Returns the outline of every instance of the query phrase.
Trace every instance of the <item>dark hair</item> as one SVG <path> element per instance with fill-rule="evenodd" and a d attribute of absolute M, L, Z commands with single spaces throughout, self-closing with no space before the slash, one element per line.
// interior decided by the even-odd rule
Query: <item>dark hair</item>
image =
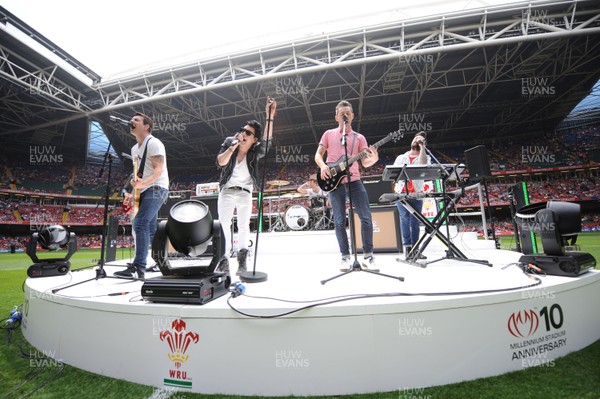
<path fill-rule="evenodd" d="M 150 127 L 149 131 L 151 131 L 153 127 L 153 120 L 148 116 L 140 112 L 136 112 L 135 115 L 137 116 L 141 116 L 143 119 L 143 124 L 145 125 L 149 125 Z"/>
<path fill-rule="evenodd" d="M 255 138 L 258 140 L 260 140 L 262 135 L 262 125 L 256 120 L 250 120 L 246 122 L 246 124 L 254 128 L 255 134 Z"/>
<path fill-rule="evenodd" d="M 421 131 L 419 132 L 414 136 L 420 136 L 424 138 L 425 140 L 427 137 L 427 133 L 425 131 Z"/>

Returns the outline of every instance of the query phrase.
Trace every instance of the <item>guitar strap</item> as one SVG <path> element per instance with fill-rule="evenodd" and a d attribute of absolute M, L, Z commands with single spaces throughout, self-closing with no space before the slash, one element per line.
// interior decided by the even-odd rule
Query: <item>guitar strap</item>
<path fill-rule="evenodd" d="M 143 170 L 144 172 L 146 158 L 147 152 L 147 147 L 149 142 L 152 138 L 151 136 L 147 141 L 145 146 L 141 161 L 141 165 L 138 169 L 137 177 L 141 179 L 143 175 Z"/>

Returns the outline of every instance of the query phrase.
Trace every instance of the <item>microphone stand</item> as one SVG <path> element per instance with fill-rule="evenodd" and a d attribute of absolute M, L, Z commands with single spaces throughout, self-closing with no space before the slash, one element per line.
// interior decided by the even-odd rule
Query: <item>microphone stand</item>
<path fill-rule="evenodd" d="M 350 234 L 351 248 L 354 253 L 354 261 L 351 267 L 346 271 L 327 279 L 321 281 L 322 285 L 330 281 L 353 272 L 357 272 L 361 271 L 373 274 L 400 280 L 400 281 L 404 281 L 404 277 L 398 277 L 381 273 L 377 270 L 363 269 L 358 261 L 354 223 L 354 216 L 352 196 L 352 191 L 350 181 L 351 174 L 349 165 L 347 163 L 349 159 L 346 136 L 347 136 L 346 129 L 347 120 L 345 116 L 343 119 L 343 128 L 341 140 L 341 143 L 344 148 L 346 178 L 347 182 L 349 202 L 349 214 L 348 212 Z M 340 184 L 336 189 L 343 189 Z"/>
<path fill-rule="evenodd" d="M 442 172 L 442 176 L 440 176 L 442 179 L 442 196 L 444 203 L 444 209 L 446 209 L 446 205 L 445 201 L 449 201 L 449 198 L 446 198 L 446 180 L 450 177 L 450 173 L 446 169 L 424 144 L 420 144 L 423 145 L 426 152 L 430 157 L 439 167 Z M 449 241 L 450 239 L 449 224 L 446 220 L 446 236 Z M 450 254 L 451 252 L 447 253 Z"/>
<path fill-rule="evenodd" d="M 263 209 L 264 189 L 266 177 L 266 172 L 269 144 L 269 138 L 265 142 L 265 154 L 263 162 L 263 172 L 260 189 L 258 195 L 258 212 L 257 219 L 256 236 L 254 248 L 254 255 L 253 270 L 251 271 L 242 272 L 239 277 L 242 282 L 255 283 L 267 281 L 268 277 L 266 273 L 256 271 L 256 267 L 258 254 L 259 236 L 262 229 L 263 215 Z M 266 124 L 266 129 L 268 132 L 269 126 L 269 120 L 272 120 L 272 107 L 270 104 Z M 272 140 L 274 132 L 272 130 L 270 139 Z"/>
<path fill-rule="evenodd" d="M 100 259 L 98 263 L 98 267 L 95 271 L 97 277 L 89 279 L 63 287 L 51 290 L 53 294 L 64 289 L 79 285 L 93 280 L 97 280 L 103 278 L 108 278 L 105 269 L 104 271 L 105 255 L 105 246 L 107 226 L 110 189 L 112 169 L 112 163 L 115 157 L 110 152 L 111 145 L 110 142 L 104 156 L 104 160 L 98 176 L 100 178 L 102 177 L 107 159 L 108 161 L 108 172 L 104 197 L 104 205 L 103 222 L 101 236 L 101 252 Z M 119 278 L 117 277 L 109 276 L 112 278 Z"/>

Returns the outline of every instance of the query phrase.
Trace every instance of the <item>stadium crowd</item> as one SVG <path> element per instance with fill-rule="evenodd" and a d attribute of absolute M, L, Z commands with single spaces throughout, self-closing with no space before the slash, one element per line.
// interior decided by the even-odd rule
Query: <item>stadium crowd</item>
<path fill-rule="evenodd" d="M 503 206 L 508 204 L 511 187 L 521 181 L 526 181 L 531 204 L 550 200 L 573 201 L 599 201 L 600 187 L 596 182 L 600 177 L 600 124 L 591 126 L 563 129 L 541 138 L 526 138 L 497 140 L 485 143 L 493 175 L 487 183 L 490 205 Z M 34 165 L 5 158 L 2 162 L 3 175 L 0 184 L 0 224 L 41 224 L 56 223 L 68 225 L 102 225 L 104 209 L 102 198 L 105 188 L 99 165 Z M 289 196 L 317 170 L 312 158 L 309 154 L 301 159 L 307 162 L 282 162 L 277 158 L 268 165 L 265 193 L 264 213 L 284 213 L 291 205 L 311 206 L 307 198 Z M 178 170 L 171 178 L 171 190 L 195 191 L 196 184 L 217 181 L 217 172 L 213 169 L 188 171 Z M 120 224 L 130 224 L 129 216 L 121 210 L 118 194 L 129 174 L 123 165 L 113 168 L 111 193 L 114 197 L 109 206 L 109 215 L 117 217 Z M 433 154 L 442 163 L 465 163 L 464 151 L 471 146 L 465 143 L 434 147 Z M 397 155 L 395 149 L 381 147 L 379 163 L 364 171 L 365 176 L 382 174 L 386 165 L 391 165 Z M 468 190 L 458 204 L 458 208 L 478 207 L 480 202 L 477 190 Z M 598 230 L 599 218 L 597 214 L 589 214 L 584 217 L 584 230 Z M 459 225 L 462 231 L 481 231 L 481 222 L 467 221 Z M 0 250 L 6 250 L 14 240 L 22 245 L 23 237 L 9 238 L 0 236 Z M 99 246 L 99 237 L 88 236 L 80 238 L 80 246 Z M 496 228 L 501 232 L 512 231 L 512 223 L 500 219 Z M 283 185 L 268 184 L 274 180 L 287 182 Z M 252 213 L 257 213 L 256 202 Z M 129 241 L 123 238 L 124 245 Z"/>

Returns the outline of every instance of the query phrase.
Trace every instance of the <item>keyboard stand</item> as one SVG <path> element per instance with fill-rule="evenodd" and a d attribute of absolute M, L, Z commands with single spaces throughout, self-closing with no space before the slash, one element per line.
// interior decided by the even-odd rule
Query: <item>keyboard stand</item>
<path fill-rule="evenodd" d="M 449 238 L 440 231 L 441 226 L 446 222 L 450 211 L 464 195 L 464 187 L 452 193 L 445 193 L 445 183 L 447 179 L 452 173 L 456 171 L 458 165 L 454 164 L 440 164 L 438 165 L 414 165 L 394 166 L 386 166 L 381 180 L 390 180 L 397 181 L 403 178 L 406 180 L 433 180 L 442 179 L 443 193 L 426 194 L 424 197 L 433 197 L 442 198 L 444 206 L 442 210 L 439 210 L 431 222 L 407 203 L 411 196 L 399 194 L 397 202 L 399 202 L 415 217 L 425 226 L 425 232 L 413 247 L 410 253 L 406 255 L 406 261 L 411 264 L 423 267 L 444 259 L 452 259 L 492 266 L 487 260 L 473 260 L 466 257 L 459 248 L 454 245 Z M 440 239 L 447 248 L 445 257 L 432 261 L 423 263 L 416 263 L 420 256 L 430 243 L 434 236 Z"/>

